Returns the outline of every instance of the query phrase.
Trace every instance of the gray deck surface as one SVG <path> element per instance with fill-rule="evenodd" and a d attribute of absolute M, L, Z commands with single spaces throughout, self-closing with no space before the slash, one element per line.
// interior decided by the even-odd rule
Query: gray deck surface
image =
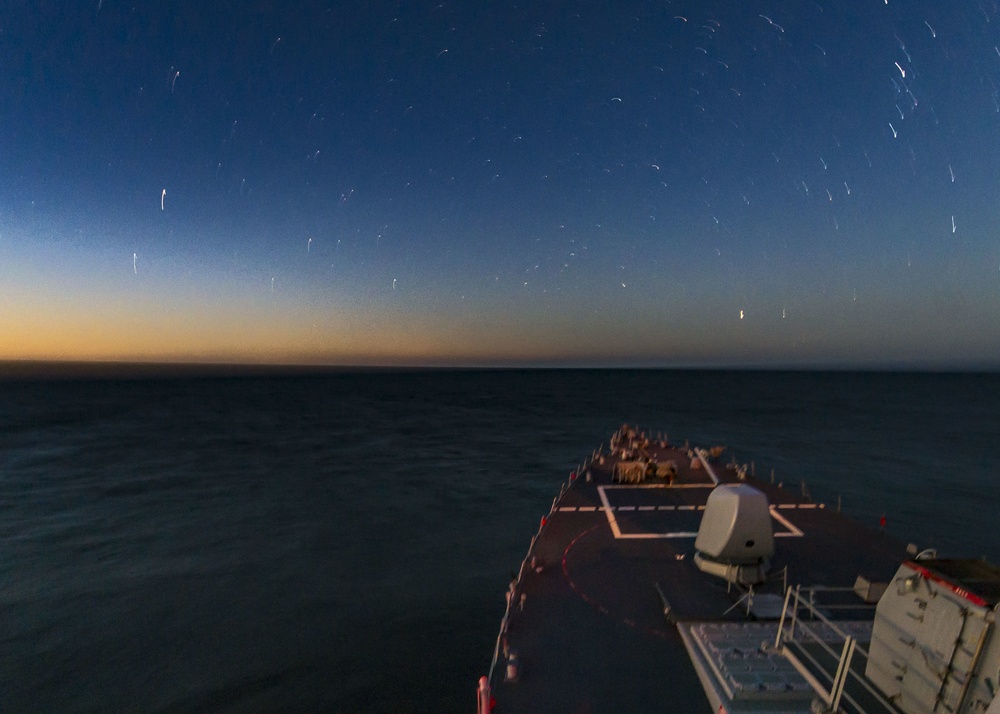
<path fill-rule="evenodd" d="M 539 574 L 527 567 L 515 591 L 506 636 L 509 649 L 517 652 L 520 662 L 518 682 L 504 682 L 506 661 L 501 651 L 492 680 L 497 712 L 713 712 L 675 625 L 665 619 L 657 582 L 678 621 L 747 621 L 746 609 L 733 606 L 742 593 L 699 571 L 693 562 L 695 534 L 714 482 L 704 468 L 693 469 L 686 450 L 652 443 L 644 451 L 656 461 L 674 460 L 680 471 L 672 486 L 659 477 L 633 484 L 613 482 L 612 474 L 617 457 L 604 453 L 605 464 L 594 462 L 589 468 L 592 481 L 578 477 L 548 517 L 530 554 L 544 567 Z M 800 497 L 799 493 L 747 478 L 747 482 L 765 493 L 772 507 L 776 551 L 771 570 L 774 575 L 787 566 L 787 584 L 852 587 L 859 573 L 873 581 L 888 581 L 906 555 L 904 544 Z M 737 470 L 732 466 L 711 464 L 719 483 L 738 482 Z M 783 579 L 757 587 L 757 594 L 783 595 Z M 516 605 L 525 594 L 523 611 Z"/>

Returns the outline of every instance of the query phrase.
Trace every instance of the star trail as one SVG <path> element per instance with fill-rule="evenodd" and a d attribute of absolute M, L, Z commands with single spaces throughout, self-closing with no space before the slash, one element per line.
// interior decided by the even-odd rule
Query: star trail
<path fill-rule="evenodd" d="M 996 366 L 1000 347 L 1000 25 L 997 2 L 809 2 L 369 3 L 131 3 L 99 0 L 10 6 L 0 18 L 0 170 L 0 359 L 216 361 L 321 364 L 468 364 Z"/>

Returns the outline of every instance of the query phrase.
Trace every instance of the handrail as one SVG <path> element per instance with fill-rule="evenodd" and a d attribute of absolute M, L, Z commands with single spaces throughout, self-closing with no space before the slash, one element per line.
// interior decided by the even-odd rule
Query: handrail
<path fill-rule="evenodd" d="M 850 677 L 864 688 L 879 707 L 879 711 L 894 714 L 899 710 L 860 673 L 851 667 L 855 655 L 861 655 L 866 661 L 870 658 L 869 654 L 853 635 L 846 632 L 818 609 L 813 597 L 816 592 L 849 591 L 853 588 L 802 588 L 798 586 L 788 587 L 775 641 L 775 646 L 803 676 L 832 712 L 838 712 L 842 701 L 846 701 L 859 714 L 869 713 L 845 688 Z M 806 640 L 817 645 L 838 664 L 833 675 L 803 646 L 792 652 L 785 643 L 804 644 Z M 810 621 L 817 620 L 844 642 L 839 653 L 817 633 L 815 627 L 805 622 L 799 615 L 799 609 L 810 615 Z M 829 683 L 829 689 L 815 677 L 818 671 Z M 811 669 L 799 661 L 799 655 L 804 656 L 811 664 Z M 796 626 L 801 636 L 796 637 Z M 866 607 L 859 605 L 857 610 Z"/>
<path fill-rule="evenodd" d="M 506 632 L 512 605 L 515 601 L 514 595 L 521 583 L 526 568 L 533 552 L 536 542 L 547 522 L 547 517 L 553 514 L 571 489 L 577 478 L 597 459 L 593 452 L 589 459 L 585 458 L 575 471 L 571 472 L 566 482 L 560 484 L 560 490 L 556 497 L 554 498 L 547 516 L 542 518 L 538 531 L 531 539 L 528 550 L 521 564 L 516 577 L 510 584 L 508 599 L 495 645 L 487 678 L 487 682 L 492 686 L 496 665 L 499 655 L 501 643 Z"/>

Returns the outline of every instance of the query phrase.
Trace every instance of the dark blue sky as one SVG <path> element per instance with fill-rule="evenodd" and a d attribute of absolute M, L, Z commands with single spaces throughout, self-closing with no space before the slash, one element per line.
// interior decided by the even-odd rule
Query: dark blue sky
<path fill-rule="evenodd" d="M 190 360 L 350 363 L 463 363 L 997 365 L 1000 352 L 1000 21 L 995 2 L 834 2 L 399 3 L 139 3 L 89 1 L 8 6 L 0 27 L 0 282 L 0 358 Z"/>

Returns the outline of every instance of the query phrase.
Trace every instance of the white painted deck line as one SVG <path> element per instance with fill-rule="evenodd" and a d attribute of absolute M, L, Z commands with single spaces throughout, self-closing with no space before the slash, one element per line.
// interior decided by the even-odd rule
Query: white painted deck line
<path fill-rule="evenodd" d="M 622 535 L 621 531 L 617 523 L 611 506 L 606 495 L 604 486 L 598 486 L 597 490 L 602 502 L 604 506 L 604 511 L 607 517 L 613 534 L 616 539 L 621 537 Z"/>
<path fill-rule="evenodd" d="M 666 506 L 652 507 L 648 506 L 636 507 L 623 507 L 613 508 L 608 505 L 604 509 L 612 528 L 613 535 L 617 539 L 672 539 L 697 538 L 697 532 L 678 532 L 656 533 L 645 532 L 637 533 L 622 533 L 612 512 L 616 510 L 637 510 L 641 511 L 664 510 L 694 510 L 696 506 Z M 776 506 L 770 506 L 770 512 L 772 517 L 788 530 L 774 533 L 774 537 L 804 537 L 804 532 L 798 528 L 786 518 L 778 512 Z M 606 500 L 606 496 L 601 492 L 602 500 Z M 698 506 L 698 510 L 704 510 L 704 506 Z"/>
<path fill-rule="evenodd" d="M 598 486 L 597 490 L 604 508 L 585 506 L 577 508 L 560 506 L 559 511 L 581 511 L 592 512 L 598 510 L 603 510 L 608 520 L 613 536 L 617 539 L 673 539 L 697 537 L 697 532 L 639 533 L 623 533 L 614 515 L 615 511 L 643 512 L 660 511 L 704 511 L 705 505 L 655 506 L 624 506 L 612 507 L 606 493 L 606 489 L 640 488 L 679 488 L 658 484 L 646 485 L 614 485 Z M 770 515 L 787 530 L 787 531 L 774 533 L 774 537 L 801 537 L 805 534 L 777 510 L 779 509 L 812 508 L 823 507 L 816 504 L 773 504 L 769 506 Z M 714 485 L 690 484 L 685 487 L 714 488 Z"/>
<path fill-rule="evenodd" d="M 702 489 L 707 488 L 712 489 L 717 484 L 711 483 L 696 483 L 692 484 L 676 484 L 672 485 L 666 484 L 610 484 L 599 487 L 605 489 L 686 489 L 697 488 Z"/>
<path fill-rule="evenodd" d="M 707 473 L 713 482 L 713 485 L 718 485 L 719 481 L 705 456 L 705 450 L 701 449 L 695 449 L 697 455 Z"/>
<path fill-rule="evenodd" d="M 688 506 L 660 505 L 662 506 L 621 506 L 609 507 L 614 511 L 624 512 L 643 511 L 665 511 L 688 510 L 696 510 L 701 511 L 705 510 L 705 505 L 692 506 Z M 570 513 L 573 512 L 589 512 L 604 511 L 605 507 L 589 506 L 562 506 L 555 509 L 558 512 Z"/>
<path fill-rule="evenodd" d="M 799 537 L 804 535 L 804 533 L 778 512 L 778 511 L 774 506 L 770 506 L 770 512 L 772 517 L 788 529 L 789 533 L 774 533 L 775 537 L 786 536 Z"/>

